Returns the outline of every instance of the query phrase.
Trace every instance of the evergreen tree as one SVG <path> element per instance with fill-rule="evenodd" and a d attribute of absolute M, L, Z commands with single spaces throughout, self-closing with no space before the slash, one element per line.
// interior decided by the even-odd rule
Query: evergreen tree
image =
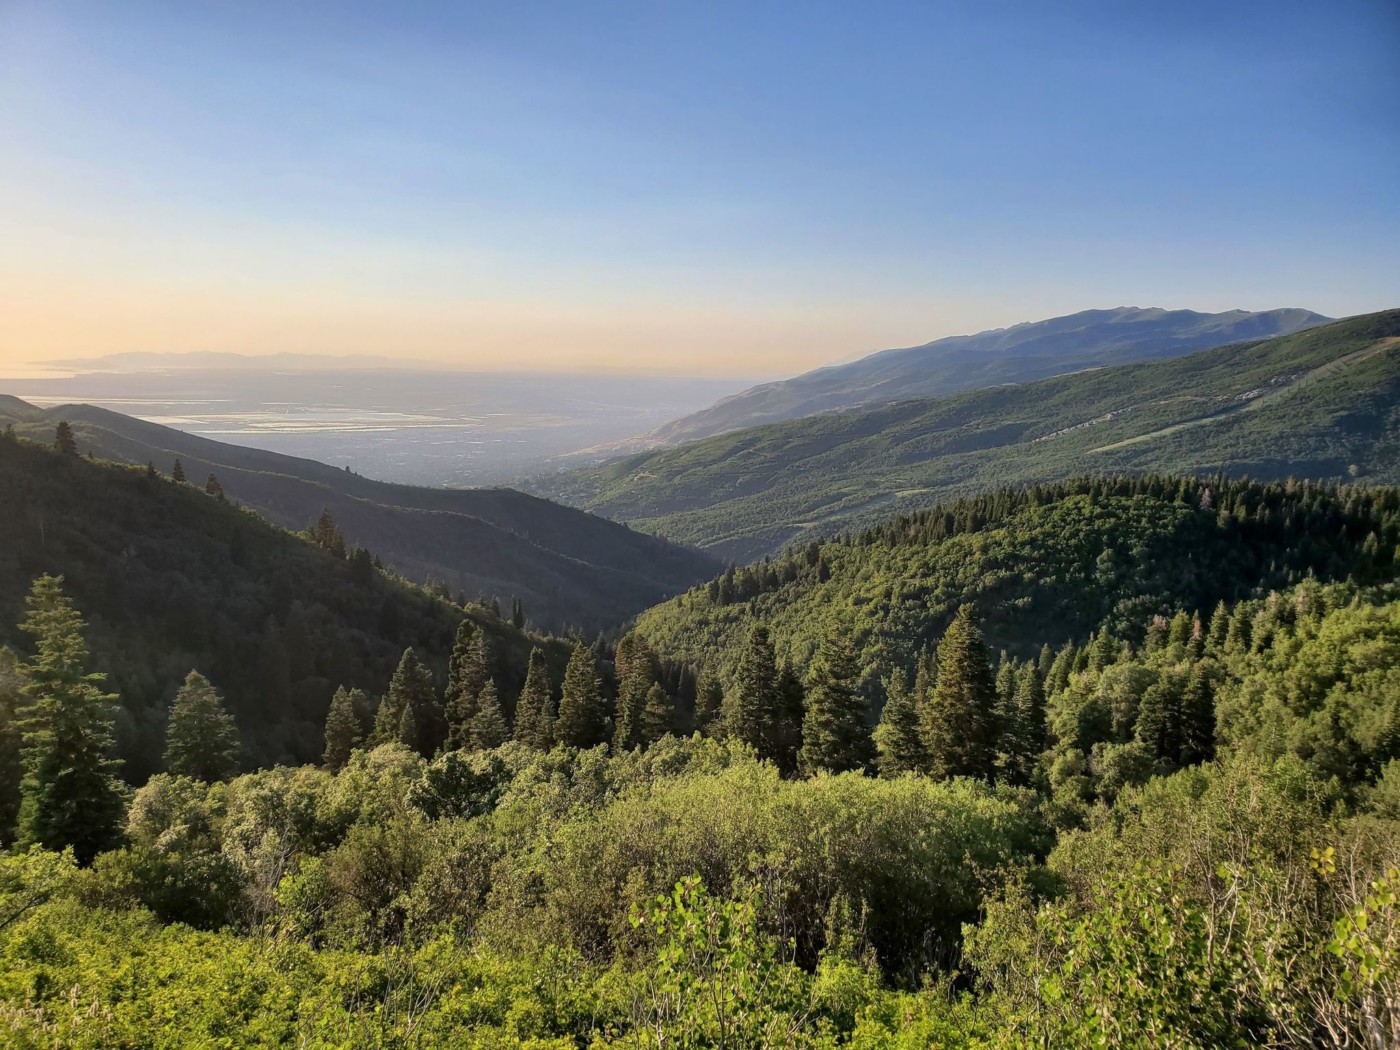
<path fill-rule="evenodd" d="M 347 763 L 352 753 L 363 741 L 363 729 L 353 694 L 342 686 L 337 689 L 332 698 L 325 725 L 325 740 L 324 763 L 329 770 L 336 773 Z"/>
<path fill-rule="evenodd" d="M 1175 769 L 1179 765 L 1185 739 L 1181 687 L 1175 676 L 1164 676 L 1147 688 L 1140 701 L 1135 731 L 1136 736 L 1163 770 Z"/>
<path fill-rule="evenodd" d="M 180 458 L 176 457 L 173 465 L 171 477 L 174 482 L 183 484 L 186 480 L 184 469 Z"/>
<path fill-rule="evenodd" d="M 768 738 L 768 721 L 777 703 L 777 670 L 774 652 L 767 626 L 756 623 L 751 631 L 737 669 L 734 685 L 725 700 L 724 729 L 726 736 L 739 740 L 752 747 L 761 754 L 765 752 Z"/>
<path fill-rule="evenodd" d="M 457 629 L 452 652 L 449 660 L 447 685 L 444 697 L 444 705 L 447 724 L 447 748 L 457 749 L 469 746 L 471 735 L 470 727 L 478 709 L 477 702 L 489 679 L 489 653 L 485 632 L 480 630 L 468 619 L 463 619 Z"/>
<path fill-rule="evenodd" d="M 942 778 L 961 775 L 991 780 L 995 766 L 996 722 L 996 690 L 980 627 L 969 604 L 960 608 L 938 647 L 937 682 L 924 709 L 921 730 L 929 754 L 931 775 Z"/>
<path fill-rule="evenodd" d="M 1117 661 L 1120 654 L 1120 646 L 1105 624 L 1093 638 L 1089 646 L 1088 669 L 1092 671 L 1100 671 Z"/>
<path fill-rule="evenodd" d="M 376 723 L 375 742 L 380 743 L 396 740 L 425 756 L 430 756 L 435 746 L 434 729 L 439 717 L 437 702 L 430 673 L 410 646 L 405 650 L 380 709 Z"/>
<path fill-rule="evenodd" d="M 158 473 L 155 468 L 153 462 L 148 460 L 145 471 L 145 478 L 152 479 L 158 477 Z"/>
<path fill-rule="evenodd" d="M 555 718 L 552 693 L 543 652 L 535 647 L 530 655 L 526 679 L 518 702 L 515 729 L 515 739 L 525 745 L 543 750 L 549 749 L 555 742 Z"/>
<path fill-rule="evenodd" d="M 45 575 L 35 581 L 27 600 L 28 616 L 19 626 L 35 638 L 36 655 L 20 666 L 24 704 L 21 715 L 23 773 L 17 843 L 21 848 L 36 844 L 57 851 L 71 845 L 80 863 L 88 864 L 98 852 L 115 846 L 120 839 L 124 808 L 123 792 L 116 775 L 121 763 L 113 757 L 114 745 L 112 703 L 116 696 L 100 691 L 106 675 L 85 672 L 88 653 L 83 638 L 84 622 L 61 588 L 62 578 Z"/>
<path fill-rule="evenodd" d="M 523 630 L 525 626 L 526 620 L 521 600 L 515 597 L 512 604 L 511 622 L 514 627 Z"/>
<path fill-rule="evenodd" d="M 65 420 L 58 423 L 56 432 L 55 449 L 63 455 L 78 456 L 78 451 L 74 435 L 70 423 Z"/>
<path fill-rule="evenodd" d="M 602 742 L 606 731 L 605 715 L 596 661 L 592 651 L 581 642 L 576 645 L 565 673 L 555 733 L 559 742 L 571 747 L 590 748 Z"/>
<path fill-rule="evenodd" d="M 225 494 L 221 484 L 213 473 L 209 473 L 205 488 L 206 493 L 221 501 L 225 501 Z"/>
<path fill-rule="evenodd" d="M 618 681 L 617 714 L 613 739 L 613 749 L 620 751 L 629 750 L 643 743 L 642 716 L 651 686 L 656 683 L 655 656 L 641 639 L 629 633 L 619 641 L 614 662 Z"/>
<path fill-rule="evenodd" d="M 1191 670 L 1182 699 L 1182 762 L 1189 765 L 1212 760 L 1215 755 L 1216 716 L 1214 701 L 1214 688 L 1207 661 L 1195 665 Z"/>
<path fill-rule="evenodd" d="M 19 659 L 13 651 L 0 645 L 0 850 L 6 849 L 13 841 L 19 812 L 21 771 L 21 736 L 17 715 L 23 702 L 21 690 L 23 680 L 21 676 Z"/>
<path fill-rule="evenodd" d="M 234 719 L 226 710 L 221 696 L 208 680 L 196 671 L 191 669 L 170 707 L 165 754 L 165 766 L 169 773 L 211 783 L 227 780 L 237 772 L 241 753 L 241 743 Z"/>
<path fill-rule="evenodd" d="M 895 673 L 888 682 L 886 703 L 874 735 L 879 772 L 886 777 L 895 777 L 906 773 L 923 772 L 928 768 L 928 755 L 919 728 L 919 712 L 914 692 L 909 688 L 901 674 Z"/>
<path fill-rule="evenodd" d="M 1014 734 L 1003 738 L 1009 741 L 1006 775 L 1010 783 L 1021 785 L 1029 784 L 1041 755 L 1046 747 L 1046 698 L 1040 674 L 1036 664 L 1027 664 L 1021 671 L 1017 679 L 1014 701 L 1010 708 L 1015 727 Z"/>
<path fill-rule="evenodd" d="M 648 691 L 641 715 L 641 738 L 644 746 L 650 746 L 674 730 L 675 710 L 674 704 L 659 683 L 654 683 Z"/>
<path fill-rule="evenodd" d="M 1213 651 L 1218 652 L 1222 650 L 1229 630 L 1230 614 L 1226 603 L 1222 600 L 1218 604 L 1212 616 L 1207 633 L 1207 645 Z"/>
<path fill-rule="evenodd" d="M 806 692 L 803 682 L 789 661 L 784 660 L 776 684 L 775 705 L 768 723 L 768 736 L 765 753 L 785 775 L 791 775 L 798 770 L 798 758 L 803 739 L 803 729 L 806 713 Z"/>
<path fill-rule="evenodd" d="M 694 719 L 695 729 L 703 735 L 709 736 L 723 730 L 723 718 L 724 692 L 722 683 L 708 667 L 702 667 L 697 679 Z"/>
<path fill-rule="evenodd" d="M 865 716 L 866 704 L 858 689 L 861 672 L 855 653 L 843 631 L 825 637 L 814 657 L 808 673 L 806 707 L 798 765 L 803 774 L 811 775 L 822 769 L 835 772 L 864 768 L 871 760 L 871 740 Z"/>
<path fill-rule="evenodd" d="M 502 711 L 494 681 L 488 680 L 477 699 L 475 713 L 472 718 L 470 729 L 470 743 L 472 748 L 479 750 L 490 750 L 501 746 L 510 736 L 509 729 Z"/>

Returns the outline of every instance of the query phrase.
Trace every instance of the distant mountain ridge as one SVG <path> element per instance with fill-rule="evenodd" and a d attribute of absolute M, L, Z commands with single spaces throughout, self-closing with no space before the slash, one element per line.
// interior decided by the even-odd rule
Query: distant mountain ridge
<path fill-rule="evenodd" d="M 1094 310 L 962 336 L 947 337 L 920 346 L 875 352 L 852 362 L 821 368 L 787 380 L 760 385 L 719 401 L 711 407 L 654 429 L 646 438 L 651 445 L 670 445 L 765 423 L 785 421 L 824 412 L 1039 379 L 1107 365 L 1174 356 L 1230 343 L 1289 334 L 1332 320 L 1309 310 L 1291 308 L 1257 312 L 1237 310 L 1211 314 L 1187 310 L 1122 307 L 1108 310 Z"/>
<path fill-rule="evenodd" d="M 519 597 L 532 621 L 554 630 L 570 624 L 592 632 L 612 626 L 661 599 L 713 575 L 718 566 L 710 557 L 590 514 L 510 489 L 441 489 L 384 483 L 307 459 L 220 442 L 85 404 L 40 408 L 8 395 L 0 395 L 0 427 L 12 423 L 21 436 L 50 443 L 59 420 L 71 422 L 81 452 L 129 464 L 153 463 L 162 474 L 169 474 L 178 456 L 190 483 L 200 486 L 214 473 L 229 498 L 250 506 L 273 523 L 294 530 L 306 529 L 327 509 L 350 543 L 363 546 L 411 580 L 440 580 L 455 594 Z"/>
<path fill-rule="evenodd" d="M 626 521 L 742 564 L 788 546 L 1001 485 L 1051 481 L 1089 472 L 1201 474 L 1222 471 L 1235 476 L 1400 483 L 1400 309 L 1351 318 L 1283 336 L 1084 372 L 763 425 L 618 459 L 594 468 L 538 479 L 541 494 Z"/>

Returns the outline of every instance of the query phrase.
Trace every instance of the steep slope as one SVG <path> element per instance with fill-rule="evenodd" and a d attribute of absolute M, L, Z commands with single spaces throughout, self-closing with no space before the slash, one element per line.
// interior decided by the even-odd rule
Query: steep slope
<path fill-rule="evenodd" d="M 1090 368 L 1174 356 L 1235 342 L 1292 333 L 1327 322 L 1329 318 L 1298 308 L 1249 313 L 1241 310 L 1212 314 L 1183 310 L 1120 308 L 1112 310 L 1096 310 L 969 335 L 944 338 L 921 346 L 877 352 L 850 363 L 818 369 L 789 380 L 754 387 L 653 431 L 648 437 L 657 444 L 670 445 L 757 425 L 799 418 L 821 412 L 1033 380 Z"/>
<path fill-rule="evenodd" d="M 835 632 L 851 640 L 874 675 L 911 670 L 922 648 L 936 644 L 961 603 L 972 603 L 983 619 L 989 644 L 1023 657 L 1033 656 L 1042 643 L 1082 642 L 1103 625 L 1122 638 L 1137 638 L 1152 615 L 1195 609 L 1208 618 L 1217 603 L 1264 595 L 1304 579 L 1394 580 L 1400 531 L 1400 488 L 1346 488 L 1152 476 L 1145 478 L 1082 479 L 985 494 L 888 521 L 854 537 L 812 544 L 781 559 L 736 570 L 646 612 L 637 621 L 637 630 L 663 658 L 729 674 L 753 623 L 768 624 L 779 656 L 803 665 L 824 637 Z"/>
<path fill-rule="evenodd" d="M 1000 485 L 1052 480 L 1090 471 L 1199 473 L 1221 470 L 1261 477 L 1361 478 L 1377 482 L 1400 482 L 1400 309 L 1337 322 L 1293 335 L 1209 350 L 1170 360 L 1125 365 L 1039 381 L 758 427 L 542 480 L 541 492 L 743 562 L 775 551 L 788 543 Z"/>
<path fill-rule="evenodd" d="M 413 581 L 440 580 L 454 593 L 520 597 L 531 620 L 554 629 L 569 623 L 595 632 L 712 574 L 716 566 L 705 556 L 577 510 L 508 489 L 456 490 L 386 484 L 309 460 L 218 442 L 84 404 L 39 409 L 13 397 L 0 396 L 0 425 L 13 422 L 19 435 L 48 443 L 59 419 L 72 423 L 81 452 L 140 466 L 150 462 L 167 474 L 178 456 L 191 483 L 202 486 L 209 473 L 216 475 L 229 498 L 254 508 L 278 526 L 303 530 L 327 509 L 350 543 L 364 546 Z"/>
<path fill-rule="evenodd" d="M 26 652 L 30 639 L 17 629 L 32 580 L 42 573 L 63 574 L 65 589 L 88 620 L 93 668 L 110 673 L 110 685 L 121 697 L 120 744 L 136 781 L 159 766 L 167 706 L 185 673 L 196 667 L 224 691 L 253 764 L 318 760 L 328 699 L 339 683 L 382 694 L 405 646 L 414 645 L 441 673 L 460 618 L 469 614 L 492 635 L 500 684 L 509 704 L 522 683 L 532 637 L 475 606 L 466 611 L 377 571 L 334 556 L 254 515 L 188 486 L 146 476 L 145 470 L 65 456 L 27 442 L 0 438 L 0 641 Z M 561 644 L 551 648 L 558 662 L 568 655 Z"/>

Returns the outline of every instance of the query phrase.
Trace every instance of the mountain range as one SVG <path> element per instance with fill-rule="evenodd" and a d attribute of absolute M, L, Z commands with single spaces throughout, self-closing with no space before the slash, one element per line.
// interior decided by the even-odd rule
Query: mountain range
<path fill-rule="evenodd" d="M 0 426 L 13 425 L 18 435 L 50 444 L 60 419 L 71 424 L 81 453 L 122 463 L 153 466 L 168 475 L 178 457 L 190 482 L 201 486 L 214 474 L 228 498 L 252 508 L 269 521 L 291 530 L 306 529 L 327 510 L 349 544 L 362 546 L 414 582 L 436 581 L 454 595 L 520 598 L 531 621 L 553 630 L 571 625 L 592 632 L 619 622 L 661 599 L 712 575 L 717 566 L 711 557 L 569 507 L 506 488 L 451 489 L 389 484 L 310 460 L 216 441 L 85 404 L 39 408 L 14 397 L 0 395 Z"/>
<path fill-rule="evenodd" d="M 649 445 L 672 445 L 750 426 L 793 419 L 824 412 L 1038 379 L 1091 368 L 1175 356 L 1230 343 L 1293 333 L 1331 319 L 1303 309 L 1278 309 L 1262 312 L 1235 310 L 1219 313 L 1122 307 L 1090 311 L 969 335 L 944 338 L 920 346 L 876 352 L 849 363 L 820 368 L 786 380 L 760 385 L 726 398 L 711 407 L 656 428 L 644 440 Z"/>
<path fill-rule="evenodd" d="M 1066 375 L 757 426 L 539 480 L 536 491 L 742 563 L 768 555 L 792 543 L 1000 485 L 1045 481 L 1087 473 L 1226 472 L 1266 478 L 1296 477 L 1400 482 L 1400 310 L 1391 310 L 1304 329 L 1291 335 L 1245 342 L 1165 359 L 1105 367 Z"/>

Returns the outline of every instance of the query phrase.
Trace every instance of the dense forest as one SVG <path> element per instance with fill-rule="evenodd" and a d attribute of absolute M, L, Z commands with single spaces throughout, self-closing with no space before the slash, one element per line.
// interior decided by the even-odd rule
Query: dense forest
<path fill-rule="evenodd" d="M 538 479 L 537 491 L 737 561 L 749 562 L 797 543 L 1005 485 L 1019 486 L 1084 473 L 1227 473 L 1279 480 L 1292 476 L 1400 484 L 1400 309 L 1347 319 L 1272 339 L 1211 349 L 1167 360 L 1117 365 L 1057 377 L 759 426 L 620 459 L 584 470 Z"/>
<path fill-rule="evenodd" d="M 529 633 L 514 616 L 429 593 L 385 572 L 323 520 L 301 535 L 274 529 L 204 487 L 82 458 L 63 429 L 51 450 L 9 437 L 0 443 L 6 509 L 0 695 L 0 826 L 0 1033 L 14 1047 L 301 1046 L 1387 1047 L 1400 1035 L 1400 489 L 1168 476 L 1086 478 L 963 499 L 724 574 L 595 642 Z M 305 651 L 287 643 L 294 608 L 304 620 Z M 267 637 L 283 646 L 268 680 Z"/>

